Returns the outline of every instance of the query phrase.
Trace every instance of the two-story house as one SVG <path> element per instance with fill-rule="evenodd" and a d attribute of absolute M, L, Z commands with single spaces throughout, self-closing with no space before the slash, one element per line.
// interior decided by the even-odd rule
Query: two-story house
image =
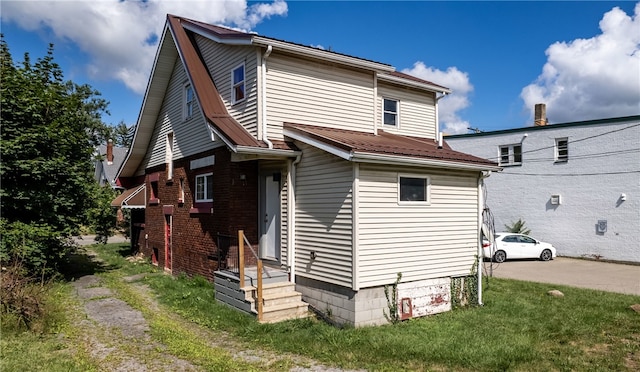
<path fill-rule="evenodd" d="M 522 218 L 534 237 L 553 244 L 557 249 L 558 255 L 563 256 L 640 263 L 640 241 L 637 236 L 640 229 L 640 116 L 633 116 L 574 122 L 548 124 L 545 104 L 535 106 L 534 126 L 471 134 L 446 136 L 447 141 L 454 149 L 499 162 L 503 171 L 486 179 L 487 203 L 494 217 L 496 230 L 504 230 L 506 226 Z"/>
<path fill-rule="evenodd" d="M 174 273 L 199 274 L 211 279 L 218 268 L 220 236 L 235 236 L 242 229 L 259 257 L 273 267 L 282 267 L 304 301 L 340 322 L 358 326 L 386 322 L 383 312 L 389 308 L 383 286 L 395 283 L 398 273 L 403 273 L 397 294 L 403 299 L 402 317 L 423 315 L 450 309 L 450 280 L 471 274 L 480 243 L 481 183 L 487 171 L 500 169 L 496 163 L 450 149 L 446 143 L 440 143 L 437 113 L 438 98 L 450 92 L 448 88 L 395 71 L 390 65 L 169 15 L 155 60 L 131 149 L 118 175 L 130 187 L 142 183 L 147 192 L 143 249 L 157 264 Z"/>

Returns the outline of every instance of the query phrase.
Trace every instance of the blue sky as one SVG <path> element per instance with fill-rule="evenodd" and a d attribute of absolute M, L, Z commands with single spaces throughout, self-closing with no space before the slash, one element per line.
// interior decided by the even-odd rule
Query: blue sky
<path fill-rule="evenodd" d="M 257 1 L 190 1 L 174 2 L 155 0 L 140 2 L 109 0 L 87 1 L 2 1 L 2 32 L 17 63 L 27 51 L 33 58 L 45 55 L 49 42 L 55 45 L 55 59 L 63 68 L 66 79 L 90 84 L 109 101 L 111 115 L 103 118 L 105 122 L 115 124 L 122 120 L 129 124 L 136 123 L 166 13 L 253 31 L 262 35 L 313 46 L 393 65 L 396 69 L 451 88 L 455 93 L 441 101 L 441 121 L 447 133 L 466 133 L 469 127 L 486 131 L 531 126 L 534 103 L 546 103 L 549 122 L 556 123 L 640 114 L 640 3 L 628 1 L 534 1 L 465 2 L 459 1 Z"/>

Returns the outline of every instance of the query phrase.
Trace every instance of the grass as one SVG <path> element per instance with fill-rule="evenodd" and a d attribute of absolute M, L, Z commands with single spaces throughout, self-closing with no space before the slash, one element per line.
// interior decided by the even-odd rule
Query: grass
<path fill-rule="evenodd" d="M 190 321 L 212 332 L 224 331 L 251 347 L 306 356 L 325 364 L 348 368 L 363 368 L 374 371 L 426 370 L 485 371 L 505 370 L 522 371 L 632 371 L 640 369 L 640 315 L 628 308 L 635 303 L 640 303 L 640 297 L 575 288 L 493 278 L 484 284 L 484 307 L 458 310 L 386 326 L 338 329 L 314 319 L 293 320 L 276 324 L 259 324 L 251 317 L 216 303 L 213 285 L 203 278 L 173 277 L 165 275 L 147 275 L 142 280 L 156 294 L 158 301 L 171 311 L 155 311 L 120 278 L 127 275 L 157 272 L 157 268 L 147 263 L 135 264 L 124 260 L 126 245 L 111 244 L 104 246 L 94 246 L 105 263 L 93 268 L 120 297 L 142 312 L 150 324 L 153 339 L 165 344 L 170 353 L 210 370 L 288 370 L 287 361 L 269 365 L 249 364 L 231 359 L 226 351 L 210 345 L 205 337 L 189 328 Z M 43 360 L 51 366 L 48 370 L 95 370 L 95 365 L 81 352 L 70 358 L 67 346 L 56 336 L 35 337 L 27 334 L 7 340 L 3 331 L 2 344 L 3 370 L 12 370 L 11 366 L 23 366 L 31 360 L 30 370 L 37 370 Z M 61 321 L 57 332 L 70 332 L 69 339 L 73 341 L 73 328 Z M 545 293 L 551 289 L 559 289 L 566 295 L 562 298 L 551 297 Z M 66 298 L 63 290 L 59 298 Z"/>

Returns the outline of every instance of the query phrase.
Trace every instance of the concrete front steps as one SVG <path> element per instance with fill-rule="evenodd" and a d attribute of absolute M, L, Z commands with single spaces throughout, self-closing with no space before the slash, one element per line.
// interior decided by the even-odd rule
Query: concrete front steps
<path fill-rule="evenodd" d="M 289 282 L 286 278 L 280 277 L 272 272 L 264 275 L 268 277 L 263 279 L 263 310 L 262 323 L 273 323 L 296 318 L 303 318 L 309 315 L 308 309 L 308 305 L 301 300 L 301 294 L 295 291 L 295 284 Z M 235 274 L 223 271 L 215 272 L 214 279 L 217 301 L 247 313 L 257 316 L 257 308 L 256 304 L 257 292 L 256 282 L 255 278 L 246 278 L 244 287 L 239 287 L 239 279 Z"/>

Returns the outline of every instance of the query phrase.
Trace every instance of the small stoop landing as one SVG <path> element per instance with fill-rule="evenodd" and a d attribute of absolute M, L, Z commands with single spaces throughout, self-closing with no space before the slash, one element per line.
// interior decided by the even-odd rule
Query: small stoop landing
<path fill-rule="evenodd" d="M 296 318 L 303 318 L 309 315 L 308 305 L 301 300 L 301 294 L 295 291 L 295 284 L 289 282 L 287 273 L 273 268 L 267 268 L 263 276 L 263 312 L 262 323 L 273 323 Z M 256 304 L 257 294 L 256 267 L 245 269 L 245 287 L 240 288 L 237 274 L 224 271 L 214 272 L 214 281 L 217 301 L 247 313 L 257 316 L 257 308 Z"/>

